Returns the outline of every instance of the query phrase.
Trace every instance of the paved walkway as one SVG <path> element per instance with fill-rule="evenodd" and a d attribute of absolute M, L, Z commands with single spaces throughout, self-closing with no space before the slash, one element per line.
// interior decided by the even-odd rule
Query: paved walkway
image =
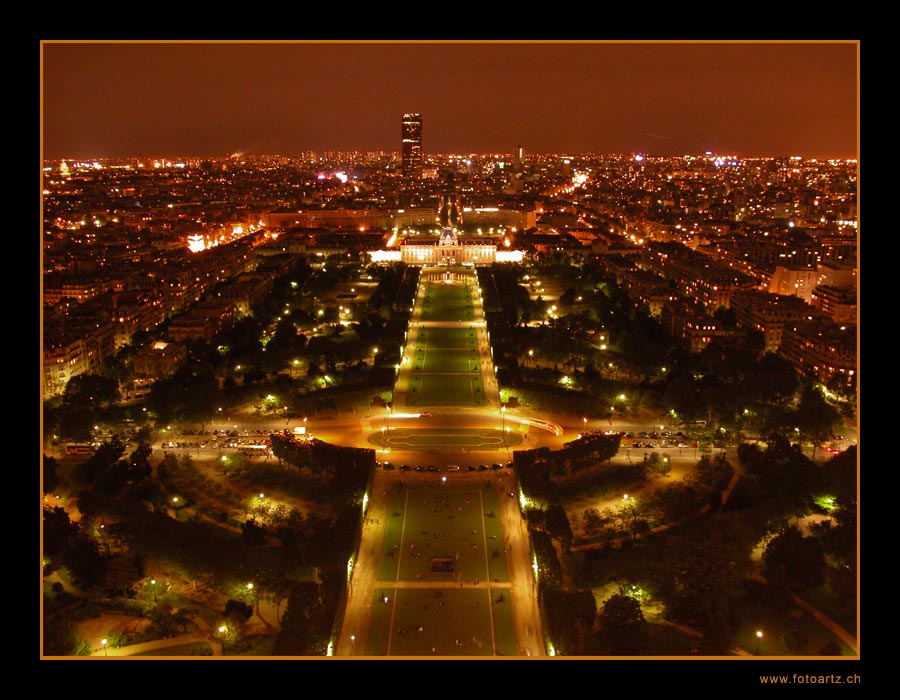
<path fill-rule="evenodd" d="M 134 656 L 139 654 L 152 656 L 152 651 L 167 649 L 181 645 L 199 642 L 207 642 L 212 648 L 212 656 L 223 656 L 222 643 L 214 637 L 209 631 L 197 631 L 174 637 L 116 648 L 102 649 L 92 652 L 91 656 L 110 657 L 125 657 Z M 162 655 L 168 658 L 173 658 L 166 655 Z"/>
<path fill-rule="evenodd" d="M 195 614 L 191 617 L 197 626 L 197 630 L 167 638 L 127 645 L 117 648 L 111 647 L 108 643 L 105 648 L 102 641 L 114 632 L 122 632 L 130 626 L 141 623 L 143 619 L 112 613 L 105 613 L 97 617 L 83 622 L 78 626 L 83 639 L 90 644 L 92 657 L 127 657 L 199 642 L 206 642 L 211 646 L 213 656 L 223 656 L 222 642 L 214 636 L 214 632 L 204 620 Z"/>

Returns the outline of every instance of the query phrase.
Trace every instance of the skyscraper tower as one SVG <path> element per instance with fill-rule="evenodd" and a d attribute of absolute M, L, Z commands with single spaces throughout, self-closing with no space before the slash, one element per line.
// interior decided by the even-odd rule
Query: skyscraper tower
<path fill-rule="evenodd" d="M 410 180 L 420 177 L 423 159 L 422 148 L 422 118 L 420 114 L 414 113 L 403 114 L 402 122 L 401 143 L 401 168 L 404 180 Z"/>

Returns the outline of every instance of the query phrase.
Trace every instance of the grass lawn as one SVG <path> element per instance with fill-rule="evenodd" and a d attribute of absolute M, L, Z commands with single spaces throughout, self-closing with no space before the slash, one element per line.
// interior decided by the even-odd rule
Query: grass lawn
<path fill-rule="evenodd" d="M 411 356 L 410 381 L 411 389 L 406 402 L 413 406 L 442 405 L 480 406 L 485 404 L 481 361 L 477 347 L 477 335 L 475 329 L 469 328 L 437 328 L 423 329 Z M 421 317 L 424 322 L 453 322 L 474 320 L 474 310 L 471 300 L 471 292 L 467 286 L 430 284 L 423 305 Z"/>
<path fill-rule="evenodd" d="M 474 329 L 466 329 L 462 330 L 454 328 L 430 328 L 422 330 L 419 336 L 421 344 L 436 348 L 447 348 L 464 349 L 470 346 L 474 346 L 476 341 L 476 334 Z"/>
<path fill-rule="evenodd" d="M 472 320 L 474 314 L 471 290 L 468 285 L 449 285 L 429 283 L 426 288 L 421 317 L 422 321 L 439 322 L 455 322 Z"/>
<path fill-rule="evenodd" d="M 477 350 L 473 348 L 449 348 L 429 346 L 423 349 L 417 349 L 412 360 L 413 372 L 438 373 L 466 373 L 479 372 L 481 362 Z M 461 334 L 466 331 L 456 331 Z"/>
<path fill-rule="evenodd" d="M 442 483 L 436 474 L 432 487 L 408 489 L 398 486 L 391 495 L 391 511 L 386 527 L 366 651 L 366 655 L 417 656 L 467 656 L 516 655 L 515 637 L 510 600 L 509 583 L 496 490 L 488 487 L 455 488 Z M 435 559 L 449 562 L 449 571 L 436 571 L 431 563 Z"/>
<path fill-rule="evenodd" d="M 482 376 L 480 373 L 460 374 L 428 374 L 420 372 L 412 372 L 410 382 L 413 390 L 407 395 L 407 404 L 414 406 L 435 406 L 444 405 L 467 406 L 479 406 L 486 405 Z"/>

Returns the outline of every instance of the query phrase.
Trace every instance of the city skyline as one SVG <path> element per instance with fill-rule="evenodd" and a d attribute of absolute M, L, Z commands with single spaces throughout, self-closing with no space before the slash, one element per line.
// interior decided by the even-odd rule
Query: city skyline
<path fill-rule="evenodd" d="M 856 158 L 858 149 L 858 42 L 388 42 L 44 42 L 41 60 L 41 140 L 44 159 L 141 157 L 153 155 L 215 157 L 236 153 L 291 155 L 308 150 L 398 151 L 397 119 L 408 111 L 428 116 L 423 153 L 513 153 L 520 145 L 526 153 L 639 153 L 662 156 L 715 152 L 750 157 L 798 155 L 811 158 Z"/>

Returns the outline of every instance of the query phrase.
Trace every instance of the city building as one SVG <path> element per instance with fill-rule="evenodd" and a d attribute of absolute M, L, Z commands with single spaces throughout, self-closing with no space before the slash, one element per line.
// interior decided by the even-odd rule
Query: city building
<path fill-rule="evenodd" d="M 855 286 L 836 286 L 819 284 L 812 295 L 811 305 L 829 315 L 836 323 L 844 323 L 857 324 L 857 294 Z"/>
<path fill-rule="evenodd" d="M 815 269 L 806 267 L 796 267 L 776 266 L 769 283 L 769 292 L 773 294 L 797 296 L 809 304 L 816 286 L 816 280 L 817 274 Z"/>
<path fill-rule="evenodd" d="M 156 341 L 142 348 L 136 353 L 133 361 L 134 379 L 134 387 L 146 386 L 158 380 L 171 376 L 175 372 L 185 359 L 187 355 L 186 347 L 178 343 L 169 343 L 161 341 Z"/>
<path fill-rule="evenodd" d="M 836 381 L 845 385 L 852 385 L 856 379 L 858 340 L 856 325 L 830 324 L 812 321 L 808 321 L 788 325 L 784 329 L 778 353 L 790 362 L 800 374 L 810 373 L 823 383 Z"/>
<path fill-rule="evenodd" d="M 415 242 L 404 242 L 400 247 L 400 261 L 412 265 L 464 265 L 468 266 L 493 264 L 496 260 L 497 248 L 497 241 L 472 239 L 461 241 L 455 228 L 445 226 L 437 238 L 431 237 L 425 240 L 416 239 Z"/>
<path fill-rule="evenodd" d="M 416 179 L 421 175 L 423 164 L 422 137 L 422 128 L 423 124 L 421 114 L 415 113 L 405 113 L 402 118 L 401 137 L 401 170 L 405 181 Z"/>
<path fill-rule="evenodd" d="M 764 348 L 766 352 L 776 352 L 782 343 L 783 331 L 787 326 L 803 321 L 822 320 L 822 314 L 798 297 L 791 295 L 779 295 L 756 290 L 742 290 L 734 294 L 731 300 L 731 308 L 739 325 L 745 328 L 760 332 L 764 339 Z"/>
<path fill-rule="evenodd" d="M 779 348 L 784 324 L 817 319 L 850 325 L 857 320 L 857 161 L 779 160 L 746 158 L 528 154 L 519 146 L 511 153 L 423 154 L 421 114 L 403 116 L 401 151 L 319 151 L 290 157 L 236 154 L 227 158 L 149 159 L 49 162 L 44 165 L 42 279 L 45 396 L 60 394 L 69 378 L 83 372 L 96 372 L 138 332 L 149 332 L 168 320 L 173 333 L 186 339 L 213 334 L 220 324 L 196 316 L 195 305 L 212 301 L 226 304 L 225 323 L 250 311 L 293 255 L 316 269 L 338 254 L 346 260 L 475 265 L 553 256 L 577 262 L 588 258 L 612 272 L 635 304 L 643 304 L 675 335 L 694 348 L 725 336 L 702 315 L 663 310 L 677 298 L 702 304 L 707 315 L 732 306 L 739 324 L 762 331 L 769 351 Z"/>

